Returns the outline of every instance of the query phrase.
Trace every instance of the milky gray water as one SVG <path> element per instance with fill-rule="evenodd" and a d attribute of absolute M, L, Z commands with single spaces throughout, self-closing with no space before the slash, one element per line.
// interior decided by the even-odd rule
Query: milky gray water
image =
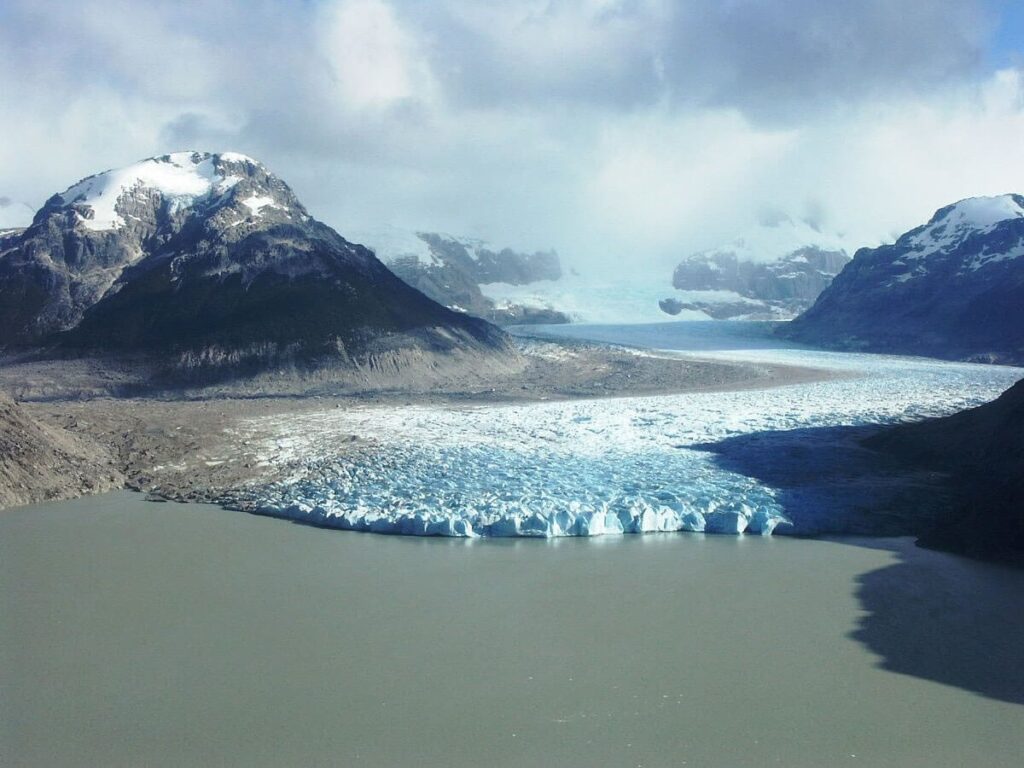
<path fill-rule="evenodd" d="M 1019 766 L 1024 758 L 1023 573 L 914 548 L 906 539 L 834 542 L 754 537 L 654 534 L 599 539 L 485 540 L 430 539 L 330 531 L 203 506 L 147 503 L 131 493 L 5 511 L 0 517 L 0 759 L 4 766 L 356 765 L 377 766 Z"/>

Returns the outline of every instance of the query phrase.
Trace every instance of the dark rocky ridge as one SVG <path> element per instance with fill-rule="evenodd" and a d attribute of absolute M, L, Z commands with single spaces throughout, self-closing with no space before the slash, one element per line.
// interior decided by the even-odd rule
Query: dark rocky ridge
<path fill-rule="evenodd" d="M 444 354 L 452 352 L 488 353 L 508 349 L 504 335 L 486 322 L 443 308 L 396 277 L 366 248 L 351 243 L 309 215 L 287 185 L 255 161 L 237 154 L 179 153 L 87 179 L 48 201 L 26 230 L 0 239 L 0 345 L 11 347 L 45 345 L 66 353 L 112 352 L 161 356 L 181 374 L 244 373 L 284 363 L 344 365 L 403 348 Z"/>
<path fill-rule="evenodd" d="M 922 544 L 977 557 L 1000 559 L 1024 564 L 1024 383 L 1023 379 L 993 402 L 946 417 L 887 429 L 865 440 L 868 447 L 896 457 L 904 463 L 945 473 L 954 501 L 933 529 L 924 533 L 921 539 Z"/>
<path fill-rule="evenodd" d="M 805 313 L 779 331 L 796 340 L 835 348 L 933 356 L 941 358 L 1010 363 L 1024 363 L 1024 258 L 1024 196 L 1008 195 L 995 198 L 974 198 L 940 209 L 927 224 L 903 234 L 894 244 L 858 251 L 853 260 Z"/>

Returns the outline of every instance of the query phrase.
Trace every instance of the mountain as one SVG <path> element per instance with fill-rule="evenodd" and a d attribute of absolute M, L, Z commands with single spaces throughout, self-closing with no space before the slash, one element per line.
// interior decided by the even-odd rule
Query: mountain
<path fill-rule="evenodd" d="M 394 276 L 368 249 L 352 243 L 310 216 L 289 187 L 258 162 L 239 153 L 187 153 L 168 154 L 88 177 L 49 199 L 27 228 L 0 237 L 0 344 L 8 347 L 49 345 L 65 352 L 140 353 L 160 355 L 182 372 L 247 370 L 287 362 L 310 364 L 329 360 L 350 363 L 406 348 L 443 353 L 459 350 L 487 352 L 506 348 L 507 337 L 488 323 L 442 307 Z"/>
<path fill-rule="evenodd" d="M 678 315 L 684 311 L 698 311 L 714 319 L 787 319 L 808 308 L 849 261 L 845 246 L 840 238 L 822 232 L 805 222 L 784 217 L 760 227 L 726 245 L 693 254 L 678 264 L 673 275 L 673 286 L 681 292 L 658 302 L 663 311 L 671 315 Z"/>
<path fill-rule="evenodd" d="M 567 315 L 552 308 L 491 300 L 482 285 L 524 286 L 541 281 L 558 281 L 563 274 L 556 251 L 521 252 L 506 248 L 495 250 L 482 240 L 429 232 L 408 232 L 391 226 L 362 232 L 358 237 L 402 279 L 431 298 L 455 311 L 469 313 L 499 324 L 562 323 L 570 321 Z"/>
<path fill-rule="evenodd" d="M 991 557 L 1024 563 L 1024 383 L 1022 379 L 993 402 L 946 417 L 923 422 L 892 427 L 867 440 L 868 447 L 896 456 L 907 463 L 946 473 L 954 502 L 934 529 L 922 537 L 923 544 L 979 557 Z"/>
<path fill-rule="evenodd" d="M 970 198 L 942 208 L 927 223 L 900 236 L 895 243 L 872 249 L 862 249 L 809 310 L 779 331 L 792 339 L 833 347 L 1005 363 L 1024 363 L 1024 252 L 1024 196 L 1009 194 L 993 197 Z"/>

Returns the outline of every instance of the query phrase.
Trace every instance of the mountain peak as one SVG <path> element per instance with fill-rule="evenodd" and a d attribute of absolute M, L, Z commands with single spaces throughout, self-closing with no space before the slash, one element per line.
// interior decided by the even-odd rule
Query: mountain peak
<path fill-rule="evenodd" d="M 922 255 L 948 250 L 957 246 L 973 234 L 987 232 L 1004 221 L 1024 218 L 1024 196 L 1017 194 L 1004 194 L 996 196 L 982 196 L 963 199 L 938 210 L 926 224 L 906 234 L 906 244 L 912 247 Z"/>
<path fill-rule="evenodd" d="M 191 207 L 196 201 L 207 201 L 223 197 L 244 180 L 258 187 L 241 200 L 255 216 L 265 206 L 287 207 L 287 201 L 280 201 L 272 194 L 267 194 L 267 186 L 284 187 L 283 183 L 268 184 L 275 179 L 261 163 L 243 154 L 234 152 L 215 153 L 191 151 L 173 153 L 141 160 L 125 167 L 104 171 L 81 180 L 53 198 L 50 204 L 76 211 L 84 227 L 94 231 L 121 230 L 126 224 L 126 217 L 135 218 L 129 211 L 131 201 L 150 197 L 155 193 L 174 210 Z"/>

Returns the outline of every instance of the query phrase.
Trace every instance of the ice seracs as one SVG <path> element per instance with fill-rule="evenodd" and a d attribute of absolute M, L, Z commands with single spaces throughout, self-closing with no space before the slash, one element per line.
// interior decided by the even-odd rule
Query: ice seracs
<path fill-rule="evenodd" d="M 831 489 L 827 500 L 771 483 L 779 467 L 788 466 L 804 473 L 808 456 L 800 451 L 778 450 L 760 435 L 798 430 L 882 423 L 941 414 L 992 397 L 1021 375 L 1018 369 L 824 353 L 745 350 L 730 354 L 755 361 L 799 363 L 842 371 L 843 376 L 816 383 L 774 389 L 581 401 L 463 407 L 448 406 L 359 407 L 253 420 L 256 451 L 262 465 L 288 468 L 289 477 L 275 484 L 252 489 L 244 495 L 244 508 L 326 527 L 383 533 L 472 537 L 525 537 L 606 536 L 667 532 L 772 534 L 869 533 L 893 520 L 884 496 L 866 503 L 862 492 L 845 498 L 843 488 Z M 749 436 L 758 471 L 752 476 L 717 461 L 713 445 Z M 347 435 L 367 436 L 358 449 L 338 446 Z"/>

